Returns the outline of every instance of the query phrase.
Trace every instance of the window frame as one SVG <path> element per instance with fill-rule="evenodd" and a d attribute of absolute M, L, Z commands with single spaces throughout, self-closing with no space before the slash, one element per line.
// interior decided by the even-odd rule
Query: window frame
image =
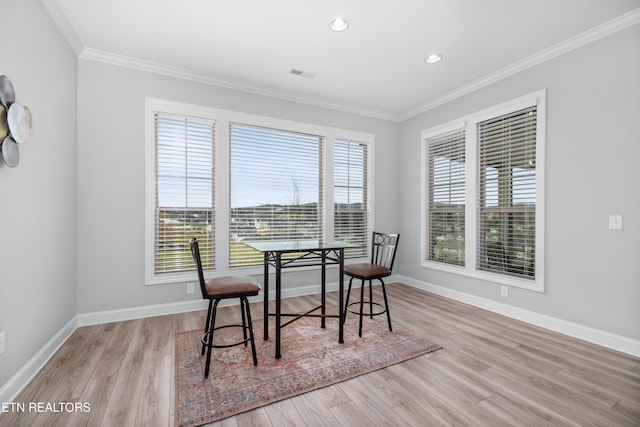
<path fill-rule="evenodd" d="M 263 266 L 230 267 L 230 161 L 230 123 L 241 123 L 249 125 L 317 135 L 325 138 L 322 150 L 323 168 L 319 171 L 322 176 L 322 189 L 324 198 L 322 218 L 324 222 L 323 233 L 325 240 L 332 241 L 334 232 L 334 141 L 339 140 L 357 141 L 368 146 L 367 185 L 368 216 L 367 233 L 369 237 L 374 227 L 374 192 L 375 138 L 373 134 L 263 116 L 148 97 L 145 101 L 145 285 L 187 282 L 197 280 L 196 271 L 191 271 L 158 275 L 154 273 L 155 206 L 156 166 L 154 113 L 159 112 L 206 119 L 215 121 L 214 174 L 214 191 L 215 221 L 214 226 L 215 268 L 204 273 L 208 277 L 215 277 L 233 273 L 252 274 L 258 275 L 263 273 Z M 364 262 L 370 257 L 370 242 L 366 242 L 366 256 L 358 258 L 350 258 L 347 262 Z"/>
<path fill-rule="evenodd" d="M 217 114 L 216 110 L 200 106 L 193 106 L 176 102 L 147 98 L 145 102 L 145 225 L 145 284 L 150 285 L 176 282 L 185 280 L 192 280 L 196 272 L 182 271 L 156 274 L 154 265 L 155 259 L 155 220 L 156 198 L 156 141 L 155 116 L 156 112 L 185 117 L 191 117 L 209 120 L 215 122 L 214 133 L 214 142 L 217 137 Z M 214 199 L 213 203 L 215 216 L 217 197 L 216 191 L 218 186 L 215 182 L 217 169 L 214 164 Z M 214 143 L 214 162 L 217 163 L 216 154 L 216 144 Z"/>
<path fill-rule="evenodd" d="M 545 246 L 544 238 L 545 204 L 545 157 L 546 89 L 534 92 L 422 131 L 421 136 L 421 240 L 420 263 L 423 268 L 438 270 L 504 285 L 540 292 L 545 292 L 544 272 Z M 478 124 L 484 121 L 521 110 L 532 106 L 537 106 L 536 151 L 535 261 L 535 278 L 530 280 L 499 273 L 479 270 L 477 265 L 480 192 L 479 149 L 479 141 L 477 133 Z M 461 128 L 465 128 L 466 174 L 465 239 L 465 266 L 459 266 L 433 261 L 427 259 L 429 249 L 427 244 L 429 212 L 428 152 L 427 147 L 427 139 L 448 133 Z"/>

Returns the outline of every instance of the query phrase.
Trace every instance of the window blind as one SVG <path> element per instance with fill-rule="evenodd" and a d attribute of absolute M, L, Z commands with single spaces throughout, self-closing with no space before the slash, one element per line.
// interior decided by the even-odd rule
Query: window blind
<path fill-rule="evenodd" d="M 359 257 L 366 256 L 370 245 L 368 186 L 367 178 L 368 174 L 367 168 L 368 162 L 368 145 L 359 142 L 343 140 L 334 140 L 334 239 L 358 245 L 358 247 L 345 249 L 345 257 Z"/>
<path fill-rule="evenodd" d="M 321 240 L 323 235 L 322 206 L 322 167 L 323 137 L 315 135 L 230 122 L 230 172 L 231 176 L 230 201 L 231 208 L 230 221 L 230 267 L 237 267 L 263 264 L 263 255 L 247 247 L 241 241 L 258 240 Z"/>
<path fill-rule="evenodd" d="M 533 106 L 522 110 L 478 123 L 479 149 L 480 189 L 478 240 L 478 269 L 528 279 L 535 279 L 535 240 L 536 194 L 536 145 L 537 107 Z"/>
<path fill-rule="evenodd" d="M 170 273 L 195 269 L 188 241 L 195 236 L 199 241 L 203 268 L 211 269 L 215 267 L 214 252 L 214 149 L 215 125 L 213 121 L 155 112 L 156 169 L 155 247 L 154 268 L 155 274 Z"/>
<path fill-rule="evenodd" d="M 456 265 L 465 265 L 465 203 L 466 181 L 465 150 L 465 133 L 463 128 L 452 132 L 426 139 L 427 148 L 428 212 L 427 219 L 426 254 L 427 260 Z"/>

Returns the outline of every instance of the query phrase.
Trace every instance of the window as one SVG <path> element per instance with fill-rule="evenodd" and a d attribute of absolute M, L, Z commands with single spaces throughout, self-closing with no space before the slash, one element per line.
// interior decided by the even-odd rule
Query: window
<path fill-rule="evenodd" d="M 199 239 L 203 268 L 214 268 L 214 179 L 213 166 L 214 144 L 214 122 L 197 118 L 177 116 L 159 112 L 155 112 L 156 166 L 155 170 L 156 176 L 154 259 L 154 271 L 155 275 L 185 271 L 193 268 L 189 240 L 194 237 Z"/>
<path fill-rule="evenodd" d="M 455 265 L 465 265 L 465 208 L 466 186 L 465 149 L 465 129 L 457 129 L 453 131 L 427 138 L 426 143 L 427 148 L 428 192 L 427 259 L 433 261 Z"/>
<path fill-rule="evenodd" d="M 369 219 L 368 166 L 369 146 L 364 143 L 353 141 L 337 139 L 334 143 L 334 240 L 357 244 L 358 248 L 349 248 L 345 250 L 345 257 L 359 257 L 367 255 L 370 237 Z"/>
<path fill-rule="evenodd" d="M 323 240 L 322 201 L 322 166 L 323 136 L 314 135 L 237 123 L 230 123 L 231 167 L 230 266 L 234 267 L 263 264 L 262 255 L 246 247 L 242 240 Z"/>
<path fill-rule="evenodd" d="M 479 160 L 479 179 L 480 191 L 478 239 L 478 269 L 523 278 L 535 278 L 535 266 L 536 164 L 536 141 L 537 107 L 533 106 L 528 108 L 484 121 L 478 124 Z"/>
<path fill-rule="evenodd" d="M 208 275 L 223 275 L 242 269 L 244 274 L 258 274 L 262 272 L 263 255 L 244 245 L 242 241 L 291 239 L 328 241 L 339 240 L 359 244 L 345 253 L 347 257 L 365 259 L 368 255 L 373 217 L 370 208 L 373 202 L 372 170 L 374 151 L 374 136 L 369 134 L 156 99 L 148 98 L 146 102 L 145 280 L 147 284 L 190 282 L 197 279 L 188 241 L 195 236 L 200 241 L 201 257 Z"/>
<path fill-rule="evenodd" d="M 448 124 L 423 132 L 423 196 L 425 212 L 423 219 L 424 239 L 422 246 L 423 266 L 476 277 L 503 284 L 543 291 L 544 227 L 543 217 L 544 139 L 544 90 L 533 94 L 463 118 L 455 124 Z"/>

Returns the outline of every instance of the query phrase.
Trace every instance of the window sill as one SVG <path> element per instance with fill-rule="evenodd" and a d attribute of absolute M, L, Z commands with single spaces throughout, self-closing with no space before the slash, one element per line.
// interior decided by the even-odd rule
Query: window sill
<path fill-rule="evenodd" d="M 442 271 L 449 273 L 472 278 L 481 280 L 497 284 L 520 288 L 542 293 L 544 292 L 544 285 L 541 280 L 531 280 L 531 281 L 503 275 L 480 271 L 469 271 L 469 267 L 456 266 L 433 262 L 423 262 L 421 266 L 428 269 Z"/>

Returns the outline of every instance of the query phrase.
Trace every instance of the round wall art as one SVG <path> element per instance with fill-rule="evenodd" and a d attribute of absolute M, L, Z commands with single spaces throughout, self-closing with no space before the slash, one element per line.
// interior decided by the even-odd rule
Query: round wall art
<path fill-rule="evenodd" d="M 19 161 L 19 145 L 26 143 L 30 135 L 32 124 L 32 117 L 29 108 L 21 104 L 16 102 L 14 88 L 9 78 L 5 75 L 0 75 L 0 82 L 0 156 L 5 164 L 10 167 L 14 167 L 18 165 Z"/>

